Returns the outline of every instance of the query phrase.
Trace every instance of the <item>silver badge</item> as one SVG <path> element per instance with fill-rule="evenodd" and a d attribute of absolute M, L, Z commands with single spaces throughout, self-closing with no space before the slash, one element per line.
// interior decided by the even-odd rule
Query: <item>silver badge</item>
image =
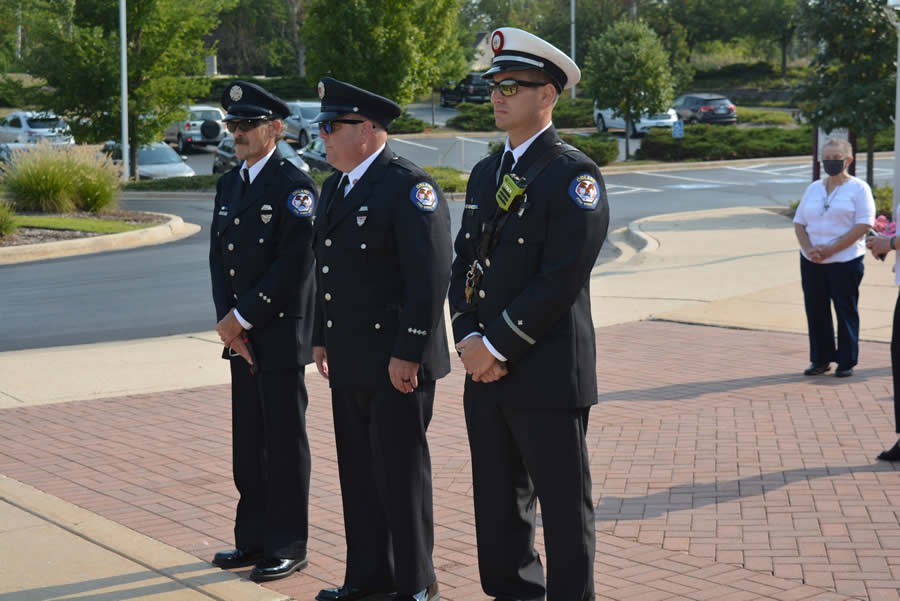
<path fill-rule="evenodd" d="M 243 96 L 243 92 L 242 88 L 238 85 L 233 85 L 230 90 L 229 93 L 231 100 L 236 102 L 240 100 Z"/>
<path fill-rule="evenodd" d="M 264 224 L 268 224 L 272 218 L 272 206 L 268 204 L 261 205 L 261 212 L 260 216 L 261 220 Z"/>
<path fill-rule="evenodd" d="M 264 224 L 268 224 L 271 220 L 273 215 L 269 214 L 263 214 L 260 216 L 262 221 Z"/>
<path fill-rule="evenodd" d="M 367 217 L 366 215 L 357 215 L 356 221 L 358 226 L 363 226 L 366 221 Z"/>
<path fill-rule="evenodd" d="M 325 92 L 325 86 L 323 81 L 319 81 L 318 83 L 317 90 L 318 95 L 320 99 L 324 98 Z"/>

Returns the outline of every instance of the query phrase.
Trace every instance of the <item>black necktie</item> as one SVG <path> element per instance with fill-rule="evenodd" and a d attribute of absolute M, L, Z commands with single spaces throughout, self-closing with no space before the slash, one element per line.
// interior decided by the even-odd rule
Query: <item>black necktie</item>
<path fill-rule="evenodd" d="M 506 151 L 503 156 L 497 178 L 498 185 L 502 182 L 503 176 L 511 172 L 514 161 L 513 153 L 510 151 Z"/>
<path fill-rule="evenodd" d="M 334 192 L 329 199 L 326 209 L 326 215 L 330 217 L 330 211 L 333 205 L 334 205 L 335 199 L 339 198 L 344 199 L 344 191 L 349 180 L 345 173 L 341 178 L 337 187 Z"/>
<path fill-rule="evenodd" d="M 348 176 L 344 174 L 341 179 L 339 183 L 337 189 L 341 199 L 345 197 L 345 190 L 347 185 L 349 181 Z"/>
<path fill-rule="evenodd" d="M 250 184 L 249 168 L 243 168 L 241 171 L 241 177 L 242 181 L 241 194 L 243 196 Z"/>

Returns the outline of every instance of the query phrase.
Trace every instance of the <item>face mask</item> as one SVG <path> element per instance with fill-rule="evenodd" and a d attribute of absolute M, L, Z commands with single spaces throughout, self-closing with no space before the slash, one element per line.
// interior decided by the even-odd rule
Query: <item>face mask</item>
<path fill-rule="evenodd" d="M 822 160 L 822 164 L 825 171 L 829 176 L 836 176 L 844 170 L 844 159 L 831 159 L 829 160 Z"/>

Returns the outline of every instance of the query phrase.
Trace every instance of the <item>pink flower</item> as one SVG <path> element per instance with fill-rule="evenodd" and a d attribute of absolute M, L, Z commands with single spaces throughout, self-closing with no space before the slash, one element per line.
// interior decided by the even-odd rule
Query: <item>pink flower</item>
<path fill-rule="evenodd" d="M 874 220 L 873 229 L 877 232 L 885 236 L 892 236 L 896 235 L 896 223 L 891 221 L 885 215 L 880 215 Z"/>

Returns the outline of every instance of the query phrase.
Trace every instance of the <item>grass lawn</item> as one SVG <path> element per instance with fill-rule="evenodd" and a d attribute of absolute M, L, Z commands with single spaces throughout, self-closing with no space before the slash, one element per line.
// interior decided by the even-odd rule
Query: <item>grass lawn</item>
<path fill-rule="evenodd" d="M 73 217 L 53 215 L 48 216 L 38 215 L 15 215 L 13 221 L 17 227 L 24 227 L 63 230 L 71 230 L 89 232 L 101 234 L 111 234 L 137 230 L 153 226 L 156 222 L 135 223 L 110 219 L 83 217 Z"/>

